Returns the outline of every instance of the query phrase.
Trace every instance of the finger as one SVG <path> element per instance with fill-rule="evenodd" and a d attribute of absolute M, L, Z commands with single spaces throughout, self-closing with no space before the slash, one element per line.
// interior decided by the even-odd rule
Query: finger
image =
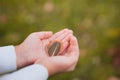
<path fill-rule="evenodd" d="M 76 65 L 74 64 L 72 64 L 70 68 L 67 69 L 67 71 L 73 71 L 75 69 Z"/>
<path fill-rule="evenodd" d="M 69 42 L 71 37 L 74 35 L 72 34 L 68 34 L 68 35 L 64 37 L 65 38 L 60 41 L 64 44 L 65 42 Z"/>
<path fill-rule="evenodd" d="M 68 50 L 70 56 L 71 55 L 79 56 L 79 48 L 77 38 L 73 36 L 71 36 L 70 41 L 70 46 Z"/>
<path fill-rule="evenodd" d="M 69 37 L 67 36 L 71 34 L 71 31 L 66 31 L 68 32 L 64 32 L 64 34 L 62 34 L 58 37 L 54 40 L 56 40 L 60 41 L 64 40 L 64 41 Z"/>
<path fill-rule="evenodd" d="M 46 32 L 42 32 L 38 33 L 39 37 L 41 40 L 50 38 L 51 37 L 53 33 L 50 31 Z"/>
<path fill-rule="evenodd" d="M 64 54 L 64 50 L 67 49 L 68 45 L 69 47 L 69 42 L 70 38 L 72 35 L 73 34 L 68 34 L 68 36 L 64 38 L 61 42 L 62 45 L 61 46 L 60 53 L 59 51 L 58 55 L 63 55 Z"/>
<path fill-rule="evenodd" d="M 62 34 L 65 34 L 63 33 L 68 32 L 68 29 L 64 29 L 60 31 L 53 35 L 52 38 L 48 39 L 50 40 L 54 40 Z"/>
<path fill-rule="evenodd" d="M 71 34 L 70 34 L 64 38 L 61 42 L 62 42 L 62 47 L 60 53 L 61 54 L 65 54 L 63 53 L 64 51 L 65 50 L 68 48 L 69 45 L 70 37 L 73 35 Z"/>
<path fill-rule="evenodd" d="M 67 48 L 69 44 L 69 42 L 64 42 L 62 45 L 60 52 L 59 51 L 58 55 L 64 55 L 65 52 L 64 52 Z"/>
<path fill-rule="evenodd" d="M 48 47 L 49 41 L 48 40 L 44 40 L 43 42 L 45 54 L 48 56 L 49 56 L 48 51 Z"/>

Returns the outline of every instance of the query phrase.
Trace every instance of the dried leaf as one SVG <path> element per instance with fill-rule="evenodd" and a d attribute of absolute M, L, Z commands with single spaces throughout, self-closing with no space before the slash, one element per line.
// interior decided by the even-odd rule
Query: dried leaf
<path fill-rule="evenodd" d="M 55 42 L 49 47 L 48 52 L 50 56 L 56 56 L 59 52 L 61 47 L 61 43 L 59 42 Z"/>

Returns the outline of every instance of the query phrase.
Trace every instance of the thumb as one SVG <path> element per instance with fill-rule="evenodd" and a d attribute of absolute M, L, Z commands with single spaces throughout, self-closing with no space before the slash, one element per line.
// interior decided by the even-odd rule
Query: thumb
<path fill-rule="evenodd" d="M 39 37 L 41 40 L 50 38 L 53 34 L 51 31 L 46 31 L 48 32 L 40 32 L 38 33 Z"/>

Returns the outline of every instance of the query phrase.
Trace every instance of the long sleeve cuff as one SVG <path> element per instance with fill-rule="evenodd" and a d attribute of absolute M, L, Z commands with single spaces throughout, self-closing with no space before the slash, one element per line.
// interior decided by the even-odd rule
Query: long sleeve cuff
<path fill-rule="evenodd" d="M 29 66 L 19 70 L 10 74 L 4 75 L 0 77 L 0 80 L 47 80 L 48 76 L 48 72 L 46 68 L 43 66 L 38 64 L 34 64 L 34 65 Z"/>
<path fill-rule="evenodd" d="M 3 47 L 0 47 L 0 74 L 3 74 L 14 71 L 17 69 L 16 64 L 16 56 L 15 51 L 13 46 L 7 46 Z"/>

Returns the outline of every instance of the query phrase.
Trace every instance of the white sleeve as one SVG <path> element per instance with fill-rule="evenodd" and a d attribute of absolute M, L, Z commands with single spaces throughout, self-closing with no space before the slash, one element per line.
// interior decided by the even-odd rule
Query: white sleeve
<path fill-rule="evenodd" d="M 24 68 L 12 73 L 4 75 L 0 77 L 0 80 L 47 80 L 48 76 L 48 72 L 46 68 L 41 65 L 37 64 L 35 64 Z"/>
<path fill-rule="evenodd" d="M 3 74 L 14 71 L 17 69 L 16 62 L 16 56 L 15 51 L 13 46 L 7 46 L 3 47 L 0 47 L 0 74 Z"/>

